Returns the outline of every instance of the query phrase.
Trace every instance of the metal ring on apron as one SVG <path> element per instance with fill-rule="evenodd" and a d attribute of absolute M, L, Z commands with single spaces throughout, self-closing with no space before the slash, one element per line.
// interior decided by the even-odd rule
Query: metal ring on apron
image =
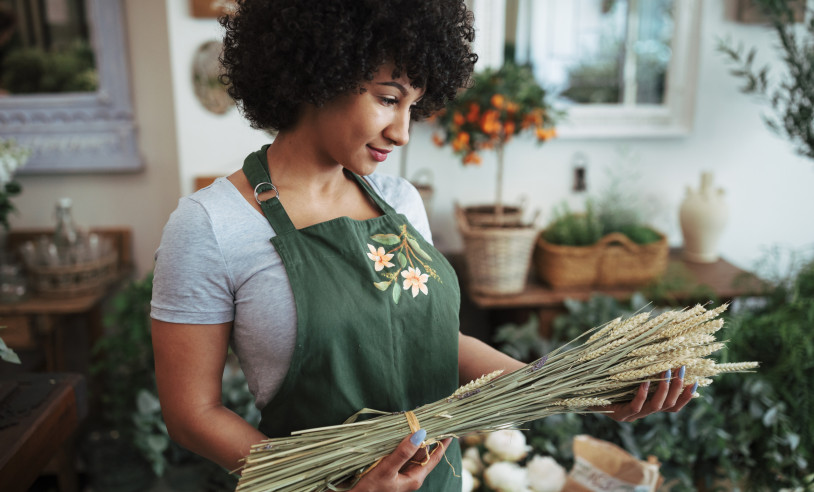
<path fill-rule="evenodd" d="M 258 188 L 259 188 L 264 185 L 268 185 L 271 187 L 271 191 L 274 191 L 276 194 L 276 198 L 280 199 L 279 198 L 279 192 L 275 185 L 269 182 L 262 182 L 257 184 L 254 189 L 254 197 L 258 204 L 261 204 L 261 200 L 259 199 L 259 195 Z"/>

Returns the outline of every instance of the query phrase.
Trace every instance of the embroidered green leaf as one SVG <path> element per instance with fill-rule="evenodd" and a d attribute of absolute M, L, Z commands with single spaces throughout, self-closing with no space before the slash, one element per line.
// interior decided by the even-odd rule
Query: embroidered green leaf
<path fill-rule="evenodd" d="M 388 245 L 394 245 L 399 244 L 400 240 L 399 236 L 392 234 L 378 234 L 371 236 L 371 239 L 381 244 Z"/>
<path fill-rule="evenodd" d="M 432 261 L 432 258 L 425 252 L 421 248 L 416 240 L 408 237 L 407 239 L 409 244 L 416 253 L 428 261 Z"/>
<path fill-rule="evenodd" d="M 401 268 L 402 268 L 406 267 L 407 263 L 407 259 L 405 255 L 403 253 L 399 252 L 397 257 Z"/>
<path fill-rule="evenodd" d="M 395 282 L 394 284 L 392 296 L 395 304 L 398 304 L 401 294 L 401 286 L 397 283 L 399 282 Z"/>
<path fill-rule="evenodd" d="M 374 282 L 374 286 L 378 289 L 385 292 L 390 285 L 392 283 L 389 281 L 384 281 L 380 282 Z"/>

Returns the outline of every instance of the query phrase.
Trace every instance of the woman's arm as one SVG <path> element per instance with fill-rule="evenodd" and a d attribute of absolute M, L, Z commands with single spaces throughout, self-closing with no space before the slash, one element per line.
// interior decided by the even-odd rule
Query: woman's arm
<path fill-rule="evenodd" d="M 499 369 L 504 370 L 504 375 L 524 367 L 525 364 L 507 355 L 477 339 L 463 334 L 459 332 L 458 363 L 460 384 L 463 385 L 484 375 Z"/>
<path fill-rule="evenodd" d="M 238 415 L 223 406 L 221 398 L 222 378 L 227 352 L 231 323 L 211 325 L 198 325 L 178 324 L 152 320 L 152 332 L 156 377 L 163 416 L 171 438 L 185 448 L 219 464 L 230 471 L 237 470 L 242 464 L 240 460 L 249 454 L 250 446 L 265 439 L 264 435 Z"/>

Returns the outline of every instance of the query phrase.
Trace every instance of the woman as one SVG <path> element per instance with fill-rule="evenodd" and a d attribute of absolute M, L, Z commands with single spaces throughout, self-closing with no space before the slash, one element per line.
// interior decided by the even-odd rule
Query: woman
<path fill-rule="evenodd" d="M 156 372 L 162 409 L 171 436 L 183 446 L 230 469 L 236 469 L 252 445 L 269 436 L 282 436 L 299 429 L 340 423 L 363 407 L 402 412 L 450 395 L 459 385 L 496 369 L 516 370 L 523 364 L 458 331 L 459 290 L 454 271 L 433 246 L 427 220 L 418 192 L 402 179 L 373 174 L 394 147 L 407 144 L 410 120 L 423 117 L 442 107 L 468 81 L 477 57 L 469 49 L 473 38 L 472 19 L 462 0 L 393 1 L 241 0 L 235 15 L 221 22 L 226 29 L 223 62 L 231 94 L 254 127 L 276 131 L 274 142 L 247 156 L 243 169 L 182 200 L 167 224 L 157 253 L 152 311 Z M 459 490 L 461 485 L 449 466 L 436 467 L 443 453 L 434 453 L 425 467 L 411 463 L 425 435 L 421 429 L 401 442 L 397 449 L 357 483 L 354 491 Z M 229 344 L 237 354 L 263 417 L 258 430 L 221 405 L 221 377 Z M 691 397 L 679 381 L 664 381 L 648 401 L 644 390 L 629 404 L 615 407 L 614 418 L 627 420 L 660 410 L 679 410 Z M 460 453 L 456 443 L 445 441 L 446 456 L 460 471 Z"/>

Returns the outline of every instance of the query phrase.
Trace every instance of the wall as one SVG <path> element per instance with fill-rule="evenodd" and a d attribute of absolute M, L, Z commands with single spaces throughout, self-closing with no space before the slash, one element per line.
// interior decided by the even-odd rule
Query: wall
<path fill-rule="evenodd" d="M 734 2 L 703 2 L 699 72 L 694 129 L 688 137 L 664 139 L 556 140 L 539 147 L 529 139 L 517 139 L 506 150 L 505 198 L 527 197 L 530 208 L 541 210 L 540 225 L 551 216 L 552 207 L 565 200 L 578 205 L 584 197 L 571 194 L 573 154 L 583 152 L 588 158 L 588 192 L 598 191 L 608 179 L 607 168 L 619 169 L 620 152 L 629 152 L 635 159 L 622 159 L 624 169 L 640 172 L 639 180 L 630 180 L 653 205 L 654 225 L 667 232 L 672 245 L 682 244 L 677 212 L 687 186 L 698 187 L 701 171 L 713 171 L 716 183 L 725 189 L 731 217 L 719 244 L 724 257 L 748 269 L 763 255 L 766 248 L 776 245 L 796 249 L 814 246 L 814 228 L 809 217 L 814 209 L 814 162 L 795 155 L 790 145 L 767 130 L 760 117 L 767 107 L 736 90 L 741 82 L 730 75 L 724 57 L 715 50 L 718 38 L 727 36 L 759 49 L 758 63 L 774 59 L 774 34 L 765 27 L 735 23 L 733 19 Z M 181 189 L 188 191 L 196 173 L 228 174 L 239 167 L 245 154 L 267 138 L 247 128 L 235 111 L 224 117 L 207 116 L 192 97 L 188 79 L 188 64 L 196 45 L 216 36 L 219 29 L 215 21 L 190 19 L 181 1 L 169 9 L 180 155 Z M 460 250 L 461 244 L 453 219 L 453 203 L 471 204 L 494 199 L 495 159 L 487 154 L 481 167 L 463 167 L 447 148 L 435 148 L 431 142 L 432 128 L 422 124 L 415 126 L 407 155 L 407 178 L 426 168 L 432 172 L 435 189 L 431 220 L 436 242 L 444 251 Z M 379 171 L 399 175 L 399 156 L 395 151 Z"/>
<path fill-rule="evenodd" d="M 699 72 L 694 130 L 689 137 L 665 139 L 555 140 L 538 148 L 531 140 L 517 139 L 508 147 L 504 197 L 526 196 L 531 209 L 541 209 L 541 225 L 550 216 L 552 207 L 565 200 L 577 205 L 583 197 L 571 194 L 573 155 L 580 151 L 588 157 L 588 192 L 597 191 L 606 179 L 606 169 L 614 167 L 622 148 L 637 157 L 625 166 L 639 171 L 641 179 L 630 181 L 656 203 L 654 225 L 667 232 L 673 246 L 682 243 L 677 213 L 686 185 L 697 187 L 701 171 L 713 171 L 718 184 L 726 189 L 731 218 L 719 245 L 724 256 L 742 267 L 751 267 L 767 247 L 810 248 L 814 243 L 814 231 L 810 217 L 814 209 L 814 162 L 796 156 L 788 143 L 768 131 L 759 117 L 766 107 L 737 91 L 739 81 L 730 75 L 724 59 L 715 49 L 718 37 L 728 37 L 760 48 L 759 62 L 773 60 L 775 39 L 767 28 L 735 23 L 732 19 L 733 2 L 703 2 Z M 53 201 L 64 194 L 75 198 L 77 220 L 85 224 L 128 224 L 134 228 L 138 266 L 142 271 L 152 266 L 152 255 L 160 237 L 161 228 L 180 195 L 190 192 L 195 175 L 226 175 L 239 168 L 245 155 L 270 139 L 263 133 L 249 128 L 235 109 L 222 117 L 205 112 L 194 97 L 189 66 L 196 48 L 205 41 L 219 38 L 220 27 L 214 19 L 191 19 L 186 0 L 127 0 L 134 99 L 146 171 L 133 175 L 99 175 L 21 178 L 26 191 L 15 202 L 22 211 L 13 221 L 14 226 L 51 225 Z M 447 148 L 438 149 L 431 144 L 431 127 L 416 125 L 408 151 L 406 176 L 411 177 L 420 169 L 430 168 L 436 190 L 430 219 L 437 245 L 446 252 L 462 248 L 452 215 L 454 201 L 469 204 L 493 200 L 495 165 L 493 156 L 487 156 L 480 167 L 463 167 Z M 400 155 L 396 151 L 380 168 L 383 173 L 399 174 Z"/>
<path fill-rule="evenodd" d="M 128 226 L 132 228 L 134 240 L 134 256 L 139 276 L 152 268 L 154 251 L 159 241 L 163 224 L 176 205 L 180 189 L 174 122 L 175 116 L 172 102 L 170 58 L 166 48 L 168 44 L 167 15 L 164 0 L 125 0 L 127 40 L 129 51 L 135 118 L 139 133 L 139 147 L 144 164 L 143 172 L 128 174 L 94 174 L 47 176 L 19 176 L 24 192 L 13 201 L 20 212 L 11 219 L 12 227 L 48 227 L 54 224 L 54 204 L 59 197 L 68 196 L 74 199 L 74 217 L 79 226 Z"/>

